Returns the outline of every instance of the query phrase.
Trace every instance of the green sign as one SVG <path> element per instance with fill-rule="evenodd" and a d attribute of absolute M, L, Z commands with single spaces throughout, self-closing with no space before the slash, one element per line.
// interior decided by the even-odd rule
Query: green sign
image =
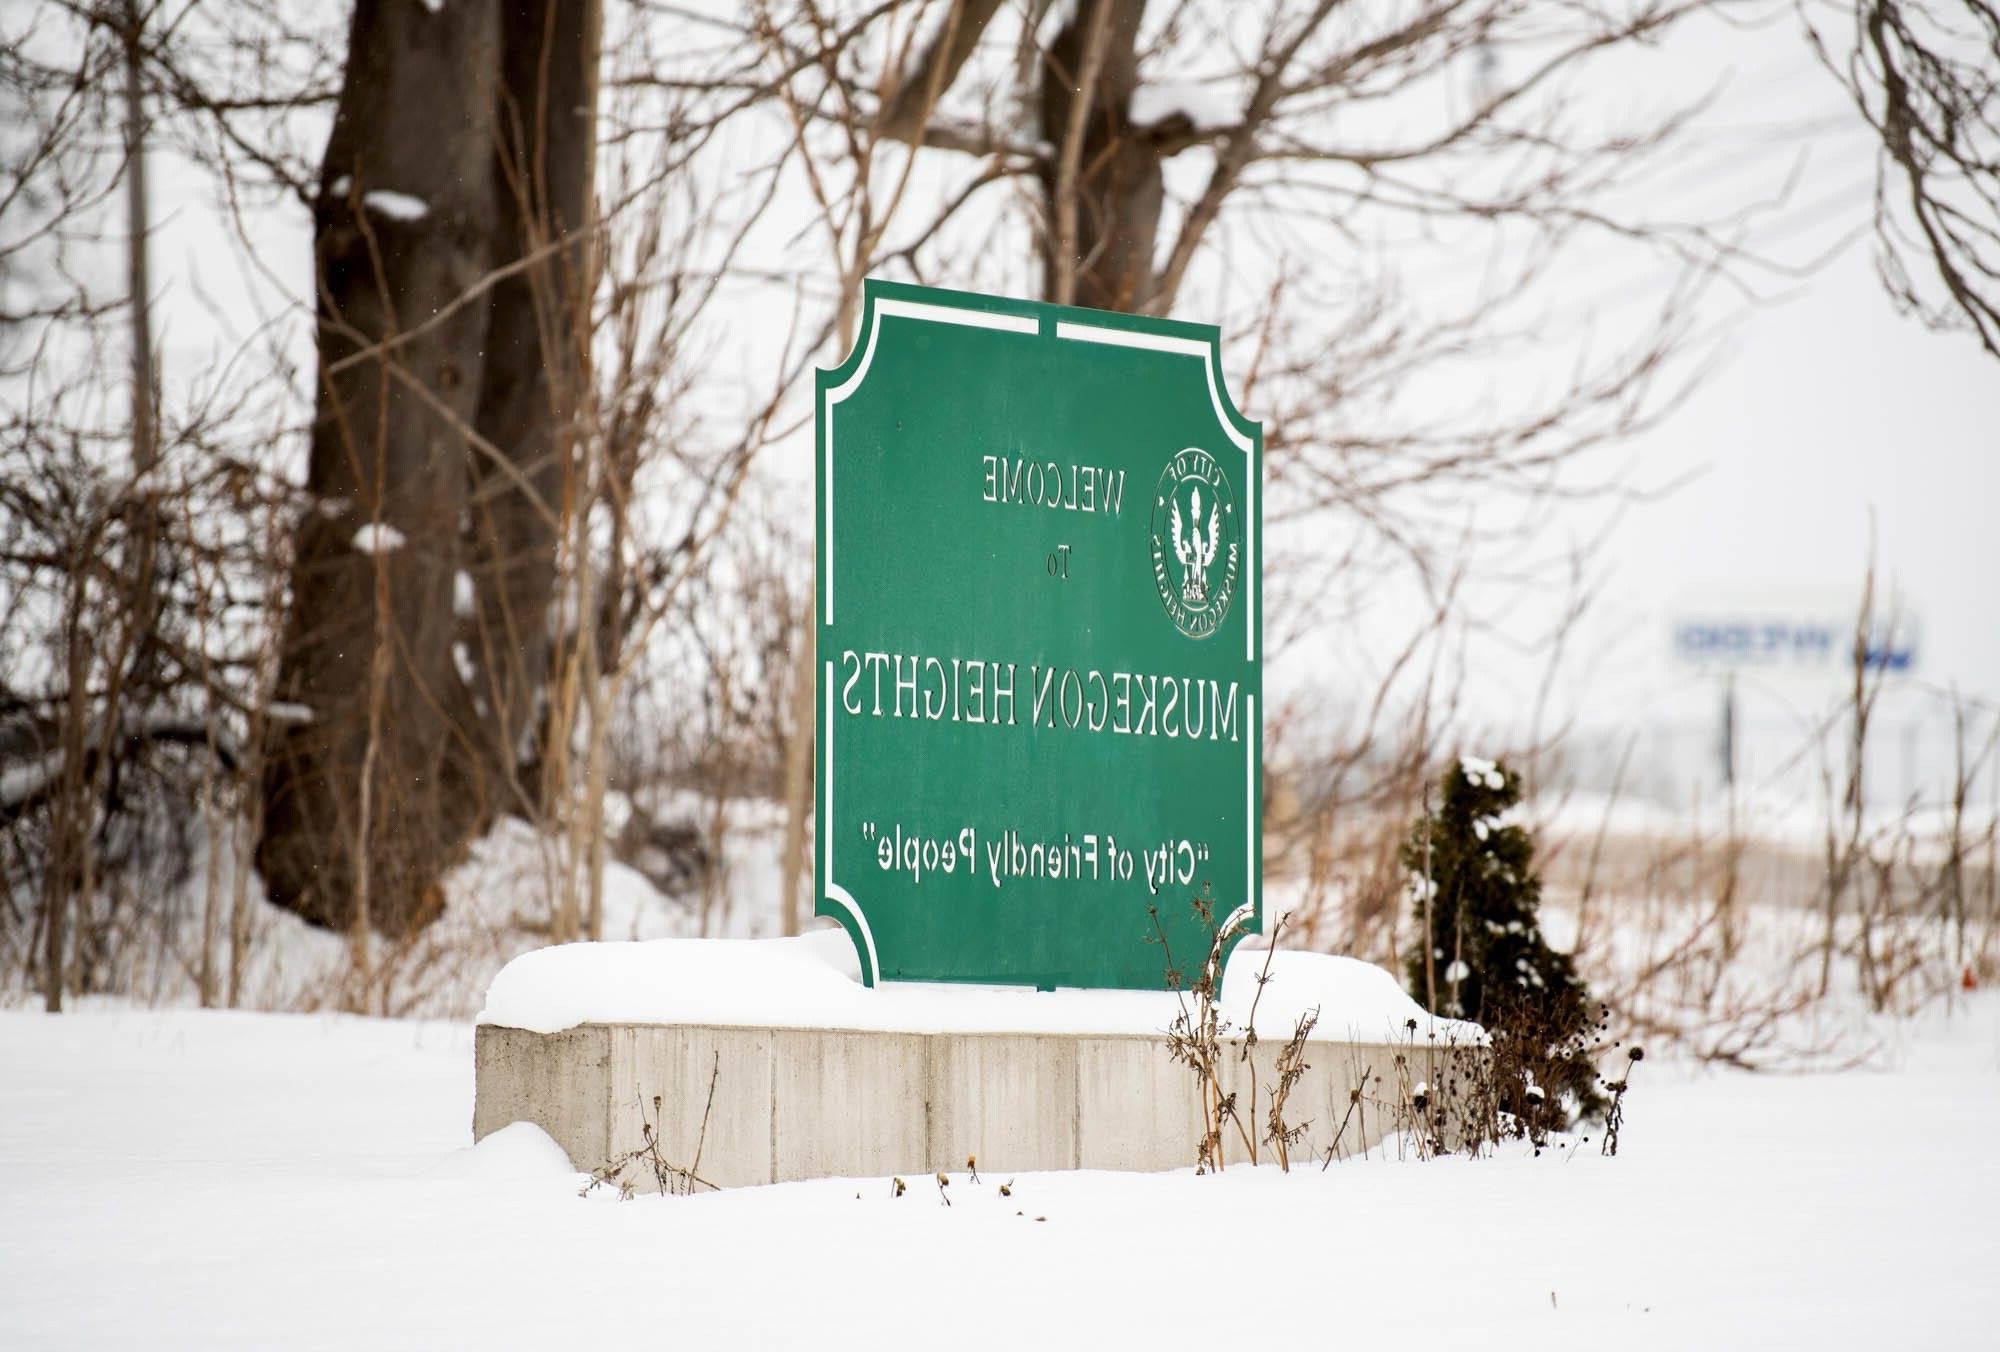
<path fill-rule="evenodd" d="M 1175 961 L 1191 974 L 1209 944 L 1190 900 L 1207 887 L 1218 924 L 1260 930 L 1260 429 L 1230 406 L 1220 370 L 1218 330 L 1205 326 L 869 281 L 855 349 L 838 369 L 818 372 L 817 913 L 839 919 L 856 944 L 865 978 L 1161 989 L 1168 966 L 1151 918 L 1156 907 Z"/>

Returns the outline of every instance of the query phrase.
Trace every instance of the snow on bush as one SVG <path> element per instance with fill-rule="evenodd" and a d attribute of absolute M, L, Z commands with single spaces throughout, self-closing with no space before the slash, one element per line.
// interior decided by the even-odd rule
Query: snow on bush
<path fill-rule="evenodd" d="M 1416 822 L 1402 852 L 1403 866 L 1426 883 L 1416 890 L 1416 916 L 1423 938 L 1405 966 L 1410 991 L 1440 1013 L 1476 1020 L 1492 1030 L 1495 1052 L 1491 1097 L 1497 1114 L 1518 1120 L 1537 1139 L 1568 1124 L 1575 1113 L 1599 1114 L 1605 1106 L 1588 1048 L 1599 1022 L 1570 955 L 1551 948 L 1539 928 L 1540 882 L 1534 866 L 1535 840 L 1524 827 L 1504 821 L 1520 800 L 1520 780 L 1495 762 L 1467 755 L 1446 773 L 1436 814 L 1427 813 Z"/>

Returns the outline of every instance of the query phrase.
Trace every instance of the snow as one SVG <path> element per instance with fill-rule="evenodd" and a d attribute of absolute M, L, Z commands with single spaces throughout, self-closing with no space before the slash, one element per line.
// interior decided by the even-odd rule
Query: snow
<path fill-rule="evenodd" d="M 517 817 L 501 817 L 443 880 L 446 910 L 395 962 L 381 965 L 366 1008 L 414 1017 L 469 1019 L 478 1011 L 493 976 L 515 955 L 545 946 L 565 839 L 539 833 Z M 721 842 L 704 839 L 717 865 L 709 875 L 680 878 L 664 893 L 644 874 L 614 858 L 606 861 L 603 934 L 624 941 L 704 934 L 752 935 L 776 929 L 778 849 L 783 813 L 758 800 L 723 804 Z M 226 827 L 212 838 L 207 821 L 197 815 L 190 829 L 190 864 L 160 901 L 161 961 L 135 946 L 119 949 L 99 975 L 106 989 L 160 1005 L 197 1004 L 196 962 L 211 885 L 226 915 L 244 842 Z M 293 913 L 261 902 L 250 907 L 240 985 L 243 1006 L 268 1011 L 303 1011 L 345 1007 L 355 977 L 348 937 L 308 924 Z M 664 821 L 714 823 L 717 811 L 688 794 L 675 801 L 649 803 Z M 30 984 L 0 989 L 0 1006 L 39 1000 Z M 253 868 L 245 882 L 249 897 L 262 898 L 265 887 Z M 226 933 L 217 938 L 217 961 L 227 970 Z"/>
<path fill-rule="evenodd" d="M 1465 779 L 1476 786 L 1481 785 L 1496 792 L 1504 788 L 1505 778 L 1494 760 L 1467 755 L 1460 758 L 1460 770 Z"/>
<path fill-rule="evenodd" d="M 1061 989 L 889 982 L 872 989 L 861 985 L 858 960 L 844 930 L 826 929 L 790 938 L 755 940 L 669 939 L 632 943 L 573 944 L 530 951 L 508 963 L 490 985 L 479 1021 L 549 1033 L 591 1022 L 683 1023 L 767 1027 L 818 1027 L 926 1032 L 1147 1034 L 1165 1031 L 1181 1005 L 1170 992 Z M 1248 1027 L 1253 1003 L 1260 1037 L 1287 1037 L 1304 1011 L 1318 1009 L 1317 1038 L 1400 1042 L 1409 1037 L 1412 1020 L 1425 1036 L 1463 1044 L 1479 1040 L 1477 1027 L 1434 1018 L 1406 995 L 1391 975 L 1366 961 L 1284 950 L 1270 955 L 1269 983 L 1256 999 L 1266 952 L 1238 945 L 1224 971 L 1221 1012 L 1237 1030 Z"/>
<path fill-rule="evenodd" d="M 363 207 L 390 219 L 402 222 L 414 222 L 428 216 L 430 209 L 428 203 L 421 198 L 395 191 L 378 189 L 369 191 L 363 195 Z"/>
<path fill-rule="evenodd" d="M 2000 1115 L 2000 993 L 1985 992 L 1946 1015 L 1891 1026 L 1894 1046 L 1878 1068 L 1841 1074 L 1762 1076 L 1647 1059 L 1634 1081 L 1618 1158 L 1578 1139 L 1550 1152 L 1422 1163 L 1386 1154 L 1288 1173 L 1232 1165 L 1222 1176 L 951 1173 L 948 1208 L 932 1178 L 829 1180 L 683 1198 L 578 1198 L 583 1180 L 537 1130 L 518 1126 L 471 1146 L 471 1028 L 448 1024 L 94 1007 L 64 1015 L 0 1013 L 0 1339 L 9 1349 L 645 1346 L 667 1329 L 689 1347 L 992 1348 L 1235 1344 L 1252 1327 L 1260 1347 L 1321 1347 L 1334 1327 L 1344 1342 L 1587 1349 L 1975 1347 L 1988 1345 L 2000 1311 L 1992 1264 L 2000 1179 L 1991 1133 Z M 1184 1267 L 1192 1236 L 1251 1257 L 1260 1278 L 1218 1299 L 1193 1298 Z"/>
<path fill-rule="evenodd" d="M 480 1181 L 528 1180 L 573 1172 L 563 1150 L 543 1129 L 533 1123 L 516 1122 L 498 1130 L 476 1144 L 452 1153 L 426 1172 L 426 1177 Z"/>
<path fill-rule="evenodd" d="M 1315 1039 L 1384 1040 L 1402 1042 L 1410 1038 L 1412 1020 L 1420 1036 L 1460 1046 L 1484 1042 L 1484 1033 L 1475 1024 L 1435 1017 L 1405 993 L 1393 974 L 1361 959 L 1310 952 L 1282 950 L 1269 954 L 1269 980 L 1258 1000 L 1257 985 L 1268 951 L 1243 944 L 1234 951 L 1224 971 L 1222 1012 L 1238 1030 L 1248 1025 L 1250 1004 L 1256 1002 L 1256 1031 L 1261 1038 L 1287 1037 L 1303 1013 L 1316 1009 Z"/>
<path fill-rule="evenodd" d="M 1686 842 L 1705 835 L 1713 840 L 1731 832 L 1747 842 L 1820 854 L 1825 848 L 1830 828 L 1837 837 L 1845 834 L 1844 808 L 1837 797 L 1747 788 L 1675 809 L 1632 795 L 1616 796 L 1578 791 L 1549 795 L 1528 804 L 1524 816 L 1541 838 L 1589 841 L 1599 837 Z M 1889 839 L 1907 835 L 1910 844 L 1927 862 L 1945 857 L 1950 848 L 1951 812 L 1949 805 L 1930 807 L 1899 800 L 1869 807 L 1863 814 L 1859 832 L 1864 839 Z M 1968 801 L 1960 828 L 1962 838 L 1980 838 L 2000 824 L 2000 802 Z"/>
<path fill-rule="evenodd" d="M 393 551 L 402 547 L 407 542 L 402 533 L 391 526 L 380 523 L 372 523 L 358 528 L 352 539 L 353 548 L 368 555 Z"/>
<path fill-rule="evenodd" d="M 1144 128 L 1165 122 L 1177 114 L 1184 115 L 1196 129 L 1207 131 L 1226 129 L 1237 125 L 1241 119 L 1239 104 L 1225 90 L 1212 83 L 1168 80 L 1145 84 L 1134 92 L 1129 106 L 1133 123 Z"/>

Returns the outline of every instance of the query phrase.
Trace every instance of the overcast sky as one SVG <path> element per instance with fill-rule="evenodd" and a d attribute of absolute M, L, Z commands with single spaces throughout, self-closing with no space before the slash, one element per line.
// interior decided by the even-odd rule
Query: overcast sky
<path fill-rule="evenodd" d="M 1762 220 L 1747 243 L 1781 261 L 1826 260 L 1802 279 L 1755 281 L 1773 299 L 1716 312 L 1725 325 L 1718 369 L 1632 450 L 1643 482 L 1681 486 L 1626 511 L 1610 541 L 1602 599 L 1584 626 L 1568 689 L 1582 725 L 1643 733 L 1645 746 L 1672 745 L 1687 764 L 1712 765 L 1718 681 L 1674 659 L 1674 619 L 1764 609 L 1801 615 L 1856 606 L 1873 539 L 1879 579 L 1916 618 L 1916 683 L 2000 702 L 2000 533 L 1994 518 L 2000 510 L 2000 365 L 1964 334 L 1938 334 L 1896 311 L 1875 272 L 1876 243 L 1869 228 L 1874 169 L 1872 143 L 1840 90 L 1811 57 L 1795 20 L 1745 32 L 1710 23 L 1682 45 L 1690 80 L 1720 81 L 1724 92 L 1705 119 L 1692 199 L 1745 200 L 1797 175 L 1783 207 Z M 1837 697 L 1831 668 L 1820 682 L 1753 675 L 1742 682 L 1743 714 L 1763 767 L 1796 742 L 1795 727 Z M 1898 797 L 1948 764 L 1949 715 L 1911 688 L 1892 702 L 1883 790 Z"/>
<path fill-rule="evenodd" d="M 1629 511 L 1611 549 L 1612 572 L 1597 630 L 1609 647 L 1601 690 L 1611 715 L 1686 687 L 1690 679 L 1669 662 L 1669 617 L 1704 603 L 1713 609 L 1763 592 L 1782 605 L 1812 595 L 1858 595 L 1873 531 L 1879 572 L 1918 617 L 1919 679 L 2000 700 L 2000 532 L 1994 519 L 2000 508 L 2000 365 L 1964 334 L 1936 334 L 1895 310 L 1875 273 L 1875 240 L 1867 230 L 1873 174 L 1871 144 L 1839 89 L 1815 64 L 1792 22 L 1746 33 L 1710 25 L 1700 55 L 1729 82 L 1709 121 L 1713 129 L 1746 128 L 1741 138 L 1724 133 L 1716 173 L 1733 191 L 1779 181 L 1805 157 L 1787 206 L 1761 226 L 1750 242 L 1777 257 L 1807 258 L 1847 237 L 1837 256 L 1797 284 L 1768 283 L 1782 298 L 1738 317 L 1723 347 L 1724 364 L 1664 424 L 1638 442 L 1649 482 L 1696 476 L 1675 492 Z M 1765 138 L 1753 130 L 1781 124 L 1793 129 Z"/>

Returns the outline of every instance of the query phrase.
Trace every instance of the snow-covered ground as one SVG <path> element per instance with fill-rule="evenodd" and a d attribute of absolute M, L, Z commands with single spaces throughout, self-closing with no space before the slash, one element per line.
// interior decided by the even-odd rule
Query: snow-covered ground
<path fill-rule="evenodd" d="M 1708 1071 L 1651 1057 L 1636 1075 L 1621 1155 L 1601 1158 L 1596 1140 L 1557 1152 L 1426 1163 L 1381 1158 L 1292 1173 L 1234 1167 L 1221 1177 L 1056 1174 L 950 1179 L 948 1208 L 934 1179 L 815 1182 L 682 1199 L 578 1199 L 580 1180 L 539 1132 L 519 1125 L 472 1149 L 470 1025 L 95 1007 L 59 1016 L 0 1013 L 0 1347 L 901 1347 L 1384 1346 L 1389 1338 L 1432 1347 L 1992 1348 L 2000 1327 L 2000 992 L 1989 990 L 1885 1030 L 1878 1068 L 1812 1077 Z"/>
<path fill-rule="evenodd" d="M 472 844 L 467 857 L 444 877 L 445 913 L 399 951 L 376 945 L 374 972 L 360 997 L 354 991 L 354 957 L 347 935 L 322 929 L 265 902 L 263 881 L 252 870 L 239 1001 L 243 1008 L 299 1012 L 354 1007 L 413 1018 L 471 1018 L 495 974 L 516 956 L 546 946 L 563 843 L 508 815 Z M 709 872 L 669 896 L 636 869 L 612 858 L 605 869 L 603 938 L 613 942 L 688 937 L 754 938 L 778 933 L 780 811 L 754 799 L 699 803 L 686 794 L 666 816 L 672 822 L 700 822 L 713 857 Z M 197 818 L 191 825 L 190 863 L 164 893 L 146 943 L 115 948 L 98 976 L 98 989 L 157 1006 L 196 1005 L 198 958 L 211 888 L 220 917 L 211 938 L 217 970 L 227 972 L 228 921 L 236 868 L 228 839 L 211 865 L 208 825 Z M 19 968 L 0 974 L 0 1007 L 40 1003 L 38 972 Z M 614 830 L 624 801 L 613 794 Z"/>

